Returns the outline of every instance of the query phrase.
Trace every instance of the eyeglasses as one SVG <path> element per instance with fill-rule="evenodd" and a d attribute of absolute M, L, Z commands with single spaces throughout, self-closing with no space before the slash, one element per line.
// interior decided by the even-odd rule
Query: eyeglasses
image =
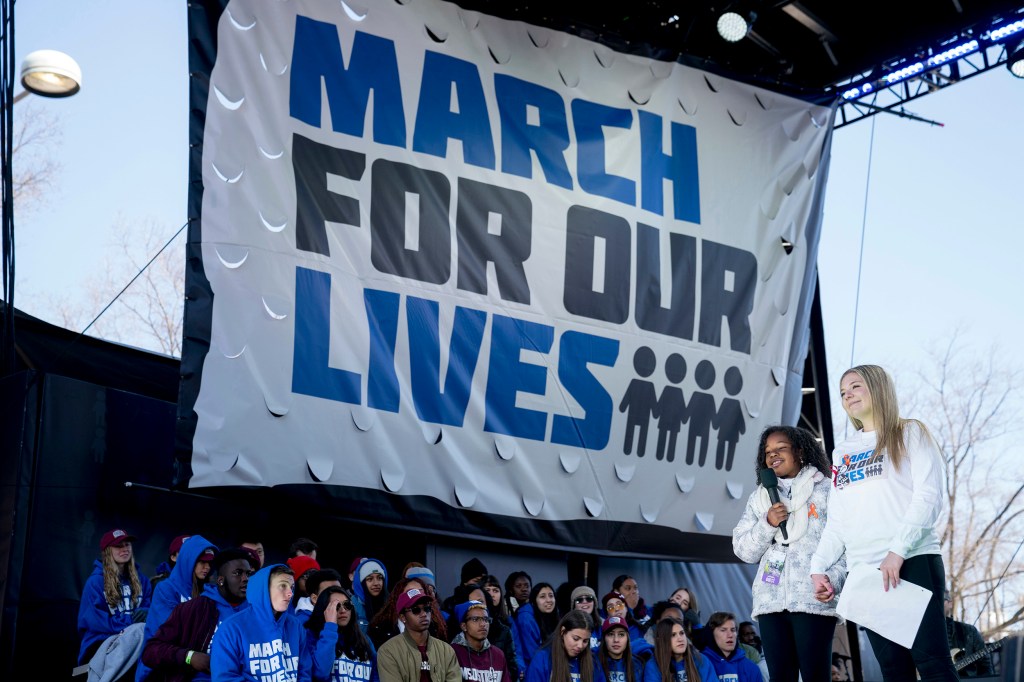
<path fill-rule="evenodd" d="M 431 609 L 430 606 L 414 605 L 414 606 L 407 608 L 406 611 L 414 615 L 419 615 L 424 612 L 430 613 Z"/>
<path fill-rule="evenodd" d="M 594 597 L 588 596 L 579 596 L 574 601 L 575 604 L 587 603 L 591 603 L 595 601 Z"/>
<path fill-rule="evenodd" d="M 343 609 L 350 612 L 354 610 L 353 604 L 350 601 L 338 602 L 338 608 Z"/>
<path fill-rule="evenodd" d="M 475 624 L 484 623 L 489 624 L 493 621 L 491 617 L 483 616 L 473 616 L 466 618 L 466 621 Z"/>

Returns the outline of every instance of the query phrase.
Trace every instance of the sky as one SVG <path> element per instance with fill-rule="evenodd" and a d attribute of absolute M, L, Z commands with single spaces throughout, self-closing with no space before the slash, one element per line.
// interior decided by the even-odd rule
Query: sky
<path fill-rule="evenodd" d="M 892 368 L 897 376 L 926 362 L 926 350 L 960 329 L 963 351 L 985 355 L 994 347 L 1010 352 L 1007 362 L 1014 362 L 1024 331 L 1024 282 L 1020 159 L 1024 158 L 1024 138 L 1015 124 L 1024 109 L 1024 83 L 1002 67 L 905 105 L 908 111 L 946 124 L 941 128 L 885 114 L 875 117 L 870 180 L 867 184 L 872 118 L 835 131 L 819 259 L 827 354 L 834 394 L 840 373 L 852 363 L 875 362 Z M 188 86 L 186 5 L 185 1 L 38 0 L 17 3 L 16 45 L 19 64 L 26 53 L 46 47 L 73 54 L 84 71 L 81 93 L 62 101 L 30 97 L 16 106 L 15 116 L 44 111 L 58 118 L 63 139 L 55 150 L 62 166 L 47 199 L 30 212 L 17 215 L 17 306 L 46 319 L 48 297 L 79 297 L 87 281 L 100 275 L 115 221 L 153 221 L 165 227 L 167 239 L 186 221 Z M 858 277 L 861 283 L 855 349 L 853 327 Z M 857 265 L 863 227 L 863 269 Z"/>

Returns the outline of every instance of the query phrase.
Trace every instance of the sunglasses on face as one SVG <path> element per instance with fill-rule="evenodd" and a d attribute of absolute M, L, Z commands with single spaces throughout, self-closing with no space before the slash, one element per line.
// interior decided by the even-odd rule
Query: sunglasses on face
<path fill-rule="evenodd" d="M 411 606 L 405 610 L 413 615 L 419 615 L 425 612 L 429 613 L 432 609 L 428 606 L 418 605 Z"/>
<path fill-rule="evenodd" d="M 594 597 L 588 596 L 580 596 L 582 597 L 577 597 L 574 601 L 575 604 L 587 603 L 591 603 L 595 601 Z"/>
<path fill-rule="evenodd" d="M 337 606 L 338 609 L 343 609 L 347 611 L 353 611 L 353 604 L 349 601 L 345 601 L 343 602 L 339 602 Z"/>

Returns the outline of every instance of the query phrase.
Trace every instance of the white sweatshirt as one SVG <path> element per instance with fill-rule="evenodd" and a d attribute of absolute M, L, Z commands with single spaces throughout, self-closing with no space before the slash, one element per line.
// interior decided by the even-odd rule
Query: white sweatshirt
<path fill-rule="evenodd" d="M 827 523 L 810 565 L 810 572 L 823 574 L 845 551 L 847 564 L 850 569 L 859 564 L 878 566 L 890 550 L 903 558 L 941 553 L 937 524 L 944 521 L 948 502 L 945 483 L 945 466 L 938 449 L 917 423 L 910 422 L 904 428 L 906 450 L 899 472 L 894 468 L 887 453 L 875 454 L 876 433 L 859 431 L 836 447 L 832 457 L 835 476 L 834 487 L 829 500 Z"/>

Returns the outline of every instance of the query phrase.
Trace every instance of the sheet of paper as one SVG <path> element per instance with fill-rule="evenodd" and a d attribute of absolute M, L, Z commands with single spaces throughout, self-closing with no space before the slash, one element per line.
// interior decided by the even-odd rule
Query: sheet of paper
<path fill-rule="evenodd" d="M 898 587 L 884 590 L 880 571 L 876 567 L 865 565 L 854 566 L 847 578 L 837 604 L 837 613 L 842 617 L 852 621 L 906 648 L 911 648 L 931 595 L 928 589 L 902 579 Z"/>

